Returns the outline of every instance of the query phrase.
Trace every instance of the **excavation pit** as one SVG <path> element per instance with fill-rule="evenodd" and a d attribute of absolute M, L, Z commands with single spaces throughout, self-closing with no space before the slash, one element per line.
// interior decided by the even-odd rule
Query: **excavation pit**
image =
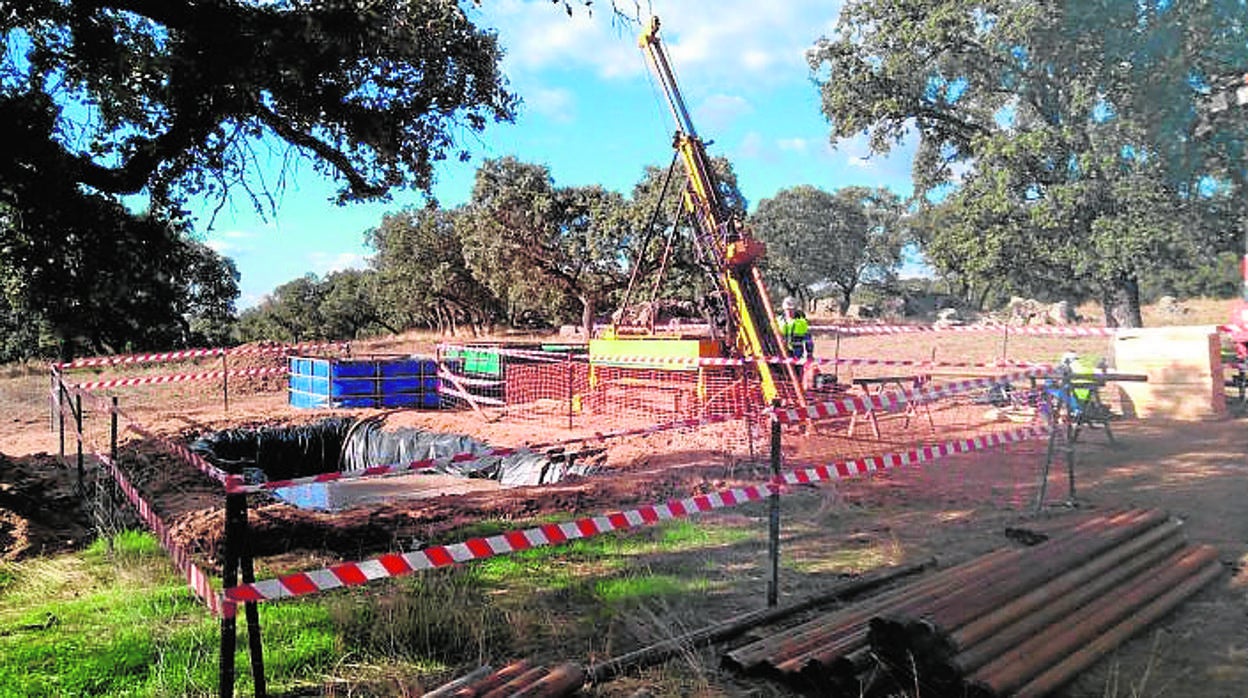
<path fill-rule="evenodd" d="M 275 498 L 299 508 L 323 511 L 337 511 L 403 499 L 422 499 L 515 487 L 547 485 L 572 477 L 591 475 L 600 467 L 605 453 L 600 449 L 571 452 L 498 452 L 488 444 L 466 435 L 440 433 L 408 427 L 385 430 L 379 418 L 356 419 L 336 417 L 305 425 L 232 430 L 202 435 L 190 447 L 227 472 L 242 474 L 249 484 L 302 479 L 341 471 L 347 477 L 323 482 L 303 482 L 271 490 Z M 389 467 L 394 467 L 395 474 L 372 474 L 361 478 L 362 470 Z"/>

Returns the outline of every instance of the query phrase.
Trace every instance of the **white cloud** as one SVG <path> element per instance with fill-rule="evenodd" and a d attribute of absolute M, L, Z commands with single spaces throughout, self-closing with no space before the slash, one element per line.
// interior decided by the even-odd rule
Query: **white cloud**
<path fill-rule="evenodd" d="M 782 164 L 788 157 L 796 157 L 806 161 L 831 160 L 833 152 L 829 143 L 802 137 L 776 138 L 755 131 L 751 131 L 744 136 L 737 149 L 737 155 L 743 158 L 758 160 L 773 165 Z"/>
<path fill-rule="evenodd" d="M 756 131 L 750 131 L 744 136 L 737 149 L 741 157 L 748 159 L 765 159 L 769 153 L 766 142 L 763 136 Z"/>
<path fill-rule="evenodd" d="M 322 276 L 332 272 L 350 269 L 363 269 L 367 267 L 368 257 L 364 254 L 356 252 L 349 252 L 329 253 L 320 251 L 308 253 L 307 258 L 310 271 Z"/>
<path fill-rule="evenodd" d="M 205 241 L 205 245 L 220 255 L 227 256 L 238 249 L 236 245 L 224 240 L 210 240 Z"/>
<path fill-rule="evenodd" d="M 795 137 L 797 138 L 783 138 L 777 140 L 777 145 L 779 149 L 786 151 L 800 153 L 808 153 L 810 146 L 810 141 L 805 138 Z"/>
<path fill-rule="evenodd" d="M 808 72 L 804 56 L 806 50 L 834 24 L 843 2 L 822 0 L 787 0 L 781 3 L 760 3 L 755 0 L 721 0 L 710 7 L 701 0 L 649 0 L 637 3 L 644 21 L 653 13 L 662 19 L 661 37 L 681 82 L 718 84 L 718 89 L 754 84 L 761 79 L 777 82 L 806 79 Z M 570 18 L 556 5 L 535 0 L 496 0 L 471 11 L 469 16 L 483 26 L 496 28 L 507 53 L 504 70 L 515 78 L 553 68 L 587 68 L 604 78 L 632 78 L 648 71 L 636 41 L 642 25 L 626 23 L 615 17 L 606 3 L 595 3 L 591 12 L 577 6 Z M 626 10 L 631 3 L 620 3 Z"/>
<path fill-rule="evenodd" d="M 717 94 L 709 97 L 701 102 L 694 110 L 694 121 L 698 124 L 703 124 L 713 132 L 723 132 L 734 121 L 752 110 L 750 103 L 744 98 L 739 96 L 722 94 Z"/>
<path fill-rule="evenodd" d="M 575 100 L 573 95 L 569 90 L 563 89 L 537 88 L 524 93 L 524 100 L 525 107 L 558 123 L 567 123 L 573 120 L 574 114 Z"/>
<path fill-rule="evenodd" d="M 256 234 L 250 231 L 235 229 L 220 231 L 211 231 L 203 243 L 208 247 L 221 255 L 230 255 L 251 250 L 253 246 L 248 242 L 256 238 Z"/>

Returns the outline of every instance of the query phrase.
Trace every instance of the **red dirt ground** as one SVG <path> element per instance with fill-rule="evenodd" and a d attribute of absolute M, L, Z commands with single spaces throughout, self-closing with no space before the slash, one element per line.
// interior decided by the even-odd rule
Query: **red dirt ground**
<path fill-rule="evenodd" d="M 1077 510 L 1146 506 L 1164 508 L 1185 521 L 1189 541 L 1216 545 L 1228 572 L 1156 628 L 1120 649 L 1066 690 L 1067 695 L 1243 696 L 1248 680 L 1248 572 L 1248 516 L 1244 515 L 1248 478 L 1248 430 L 1242 417 L 1206 422 L 1116 422 L 1119 447 L 1108 447 L 1101 432 L 1088 432 L 1077 450 Z M 726 458 L 715 450 L 716 439 L 667 433 L 612 443 L 609 474 L 554 485 L 389 504 L 330 514 L 302 511 L 272 501 L 254 506 L 251 523 L 263 557 L 299 553 L 301 560 L 352 559 L 433 539 L 459 526 L 479 519 L 525 519 L 550 513 L 593 514 L 762 480 L 762 466 Z M 828 537 L 817 546 L 825 552 L 848 546 L 861 531 L 887 532 L 908 559 L 936 553 L 956 560 L 1002 544 L 1001 527 L 1029 517 L 1043 458 L 1043 444 L 1029 443 L 990 453 L 956 457 L 823 490 L 821 512 L 828 517 Z M 37 397 L 0 413 L 11 429 L 0 438 L 0 512 L 0 556 L 13 559 L 78 547 L 89 537 L 91 527 L 74 494 L 75 472 L 44 453 L 56 448 Z M 182 541 L 205 562 L 216 562 L 222 516 L 218 486 L 131 434 L 122 450 L 139 486 Z M 229 418 L 222 416 L 220 405 L 192 405 L 193 389 L 184 407 L 133 408 L 134 417 L 170 436 L 243 424 L 288 423 L 326 416 L 289 409 L 280 395 L 232 395 Z M 486 422 L 473 413 L 412 413 L 404 420 L 448 432 L 476 434 L 495 444 L 508 445 L 566 435 L 565 431 L 532 423 Z M 1067 488 L 1060 468 L 1049 479 L 1049 514 L 1061 515 Z M 795 430 L 785 435 L 786 444 L 799 443 L 804 436 Z M 726 688 L 720 695 L 745 695 Z"/>

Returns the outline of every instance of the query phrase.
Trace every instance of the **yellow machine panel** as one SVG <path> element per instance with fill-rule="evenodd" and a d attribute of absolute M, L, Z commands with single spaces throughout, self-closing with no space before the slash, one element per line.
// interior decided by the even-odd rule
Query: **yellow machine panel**
<path fill-rule="evenodd" d="M 590 365 L 611 365 L 643 369 L 694 370 L 698 367 L 695 362 L 683 363 L 679 361 L 703 358 L 719 358 L 727 356 L 726 348 L 721 341 L 708 338 L 672 338 L 647 337 L 643 338 L 615 338 L 591 339 L 587 348 Z"/>

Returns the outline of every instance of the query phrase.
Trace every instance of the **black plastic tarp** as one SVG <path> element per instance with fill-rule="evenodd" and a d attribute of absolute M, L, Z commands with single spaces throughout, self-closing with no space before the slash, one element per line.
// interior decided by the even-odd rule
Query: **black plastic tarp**
<path fill-rule="evenodd" d="M 565 455 L 515 453 L 503 456 L 488 455 L 493 450 L 490 445 L 468 436 L 440 433 L 405 427 L 388 430 L 376 422 L 364 422 L 352 431 L 343 447 L 343 469 L 359 469 L 382 465 L 410 464 L 417 461 L 433 459 L 437 462 L 428 467 L 430 471 L 470 477 L 495 479 L 505 486 L 539 485 L 559 481 L 571 475 L 588 475 L 598 468 L 601 453 Z M 462 454 L 480 455 L 475 459 L 449 460 Z"/>
<path fill-rule="evenodd" d="M 356 419 L 349 417 L 332 417 L 317 422 L 298 426 L 246 428 L 233 429 L 203 434 L 189 445 L 190 449 L 228 472 L 246 474 L 248 481 L 280 480 L 338 471 L 339 456 L 344 438 Z"/>

